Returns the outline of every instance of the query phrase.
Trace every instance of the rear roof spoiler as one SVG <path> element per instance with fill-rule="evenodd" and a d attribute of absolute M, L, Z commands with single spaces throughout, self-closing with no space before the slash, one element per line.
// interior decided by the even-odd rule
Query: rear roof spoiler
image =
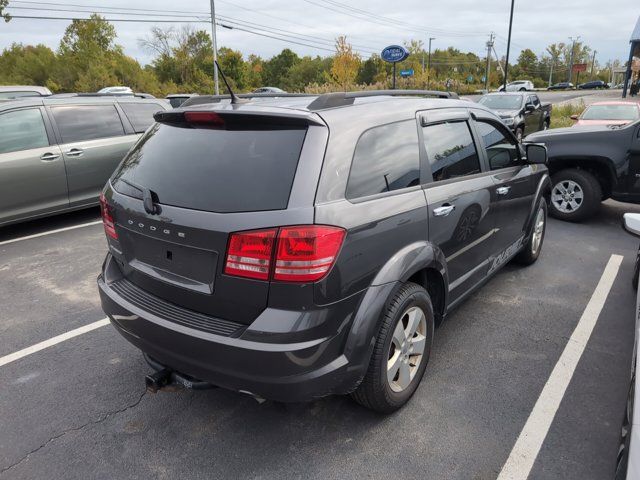
<path fill-rule="evenodd" d="M 185 125 L 189 123 L 185 118 L 185 114 L 193 112 L 204 113 L 208 112 L 237 127 L 244 123 L 249 125 L 296 126 L 307 126 L 312 125 L 327 126 L 314 114 L 309 112 L 292 110 L 283 111 L 282 113 L 278 112 L 224 110 L 208 110 L 198 109 L 192 110 L 180 108 L 179 110 L 172 110 L 160 111 L 154 114 L 155 122 L 178 125 Z"/>

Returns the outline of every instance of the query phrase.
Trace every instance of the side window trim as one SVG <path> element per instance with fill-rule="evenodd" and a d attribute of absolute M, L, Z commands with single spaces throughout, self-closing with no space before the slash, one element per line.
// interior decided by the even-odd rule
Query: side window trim
<path fill-rule="evenodd" d="M 366 201 L 388 196 L 406 193 L 415 190 L 419 190 L 421 186 L 423 172 L 422 169 L 422 156 L 420 152 L 420 134 L 421 128 L 416 121 L 414 117 L 390 122 L 385 124 L 377 125 L 368 128 L 361 132 L 357 139 L 351 156 L 349 170 L 344 192 L 344 198 L 351 203 L 360 203 Z M 363 195 L 355 197 L 351 197 L 349 193 L 349 187 L 358 145 L 364 135 L 368 132 L 375 129 L 404 122 L 414 122 L 414 128 L 416 128 L 416 138 L 418 141 L 417 149 L 418 159 L 418 185 L 411 186 L 373 194 Z"/>
<path fill-rule="evenodd" d="M 473 131 L 481 148 L 481 155 L 483 167 L 483 171 L 485 171 L 493 174 L 515 168 L 519 168 L 526 164 L 523 161 L 523 153 L 522 148 L 511 131 L 505 126 L 501 122 L 487 116 L 478 116 L 472 113 L 473 121 Z M 494 127 L 513 143 L 516 145 L 519 162 L 520 163 L 491 171 L 487 154 L 487 147 L 484 142 L 484 140 L 480 134 L 476 125 L 479 122 L 486 123 Z"/>
<path fill-rule="evenodd" d="M 474 178 L 477 176 L 481 176 L 489 171 L 487 167 L 485 158 L 486 152 L 479 147 L 484 144 L 478 142 L 478 136 L 472 121 L 473 114 L 467 111 L 464 121 L 458 111 L 450 117 L 443 116 L 436 121 L 424 123 L 421 119 L 420 123 L 419 134 L 421 154 L 421 159 L 423 155 L 426 163 L 427 175 L 428 181 L 422 184 L 422 188 L 428 188 L 437 185 L 442 185 L 469 178 Z M 479 160 L 480 172 L 466 176 L 436 181 L 433 177 L 433 171 L 424 142 L 424 137 L 423 130 L 433 125 L 441 124 L 442 123 L 466 123 L 470 133 Z"/>
<path fill-rule="evenodd" d="M 124 136 L 136 134 L 135 130 L 129 119 L 121 106 L 119 102 L 114 102 L 114 105 L 120 117 L 121 121 L 123 125 L 124 132 Z"/>
<path fill-rule="evenodd" d="M 115 138 L 128 135 L 123 119 L 123 115 L 119 109 L 117 102 L 111 103 L 92 103 L 62 104 L 46 105 L 45 107 L 55 135 L 57 145 L 65 145 L 59 127 L 56 122 L 55 118 L 52 111 L 52 108 L 59 107 L 80 107 L 111 106 L 115 109 L 122 125 L 124 133 L 116 136 L 96 138 L 87 140 L 80 140 L 80 142 L 85 141 L 92 141 L 107 138 Z M 69 143 L 79 143 L 77 142 L 66 142 Z"/>
<path fill-rule="evenodd" d="M 19 111 L 28 110 L 37 110 L 40 112 L 47 137 L 48 147 L 55 146 L 56 144 L 52 129 L 45 111 L 43 106 L 39 105 L 33 105 L 29 106 L 22 106 L 8 110 L 0 112 L 0 116 L 11 113 Z M 22 151 L 20 150 L 13 150 L 15 151 L 5 153 L 12 153 L 16 151 Z"/>

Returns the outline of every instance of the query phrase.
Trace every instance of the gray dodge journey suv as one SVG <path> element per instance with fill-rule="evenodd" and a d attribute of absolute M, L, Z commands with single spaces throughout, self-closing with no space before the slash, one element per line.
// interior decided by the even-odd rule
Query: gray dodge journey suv
<path fill-rule="evenodd" d="M 140 349 L 159 373 L 147 379 L 157 387 L 175 378 L 199 381 L 280 401 L 302 401 L 330 394 L 351 394 L 356 401 L 379 412 L 390 412 L 406 403 L 418 386 L 428 363 L 436 325 L 459 303 L 512 258 L 529 265 L 538 259 L 544 238 L 549 188 L 544 145 L 520 145 L 496 115 L 483 107 L 438 92 L 384 91 L 327 94 L 316 97 L 282 96 L 232 103 L 215 96 L 208 103 L 155 114 L 156 122 L 137 143 L 105 187 L 101 201 L 109 252 L 98 281 L 103 308 L 120 334 Z"/>

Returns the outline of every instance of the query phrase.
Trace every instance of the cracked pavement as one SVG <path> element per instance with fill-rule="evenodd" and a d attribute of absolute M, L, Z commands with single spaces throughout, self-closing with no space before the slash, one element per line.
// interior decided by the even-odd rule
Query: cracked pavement
<path fill-rule="evenodd" d="M 142 393 L 145 375 L 151 371 L 138 351 L 124 340 L 109 325 L 0 367 L 0 479 L 63 478 L 67 479 L 282 478 L 408 478 L 495 479 L 589 299 L 611 253 L 624 254 L 622 266 L 595 329 L 537 459 L 530 479 L 599 479 L 612 477 L 628 385 L 633 335 L 634 295 L 630 282 L 638 241 L 621 230 L 619 222 L 624 211 L 640 212 L 640 207 L 607 202 L 598 218 L 580 225 L 551 221 L 539 263 L 526 269 L 509 265 L 452 314 L 436 332 L 432 357 L 421 387 L 406 408 L 388 417 L 376 415 L 339 396 L 304 404 L 259 403 L 250 397 L 224 390 L 161 392 L 154 395 Z M 106 249 L 101 225 L 94 226 L 0 246 L 0 314 L 1 356 L 103 318 L 94 282 Z M 99 215 L 91 210 L 0 230 L 0 240 L 90 221 Z"/>

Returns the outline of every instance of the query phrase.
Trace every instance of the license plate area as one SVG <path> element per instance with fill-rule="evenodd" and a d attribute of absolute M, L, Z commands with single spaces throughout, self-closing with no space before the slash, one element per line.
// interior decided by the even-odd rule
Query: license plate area
<path fill-rule="evenodd" d="M 131 267 L 147 275 L 164 282 L 201 293 L 212 294 L 214 290 L 214 282 L 218 256 L 217 252 L 161 240 L 137 233 L 125 229 L 121 239 L 125 257 Z"/>

